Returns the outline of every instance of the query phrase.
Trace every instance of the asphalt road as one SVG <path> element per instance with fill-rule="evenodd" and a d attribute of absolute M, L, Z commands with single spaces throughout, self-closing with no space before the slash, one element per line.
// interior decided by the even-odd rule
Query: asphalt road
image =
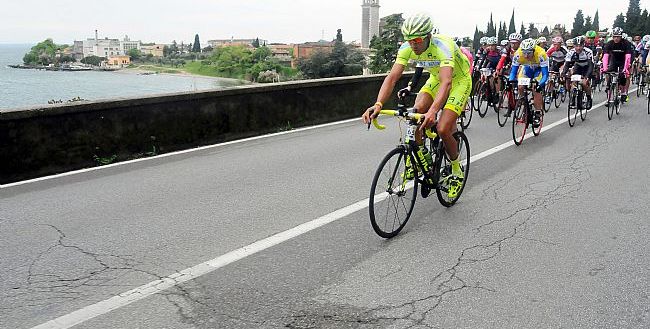
<path fill-rule="evenodd" d="M 650 142 L 645 99 L 633 98 L 611 122 L 603 107 L 591 111 L 585 121 L 570 129 L 566 122 L 524 142 L 520 147 L 512 146 L 472 163 L 468 185 L 459 203 L 450 209 L 443 208 L 434 197 L 418 200 L 412 218 L 399 236 L 389 241 L 376 236 L 369 224 L 367 208 L 166 290 L 82 322 L 74 328 L 421 328 L 541 328 L 650 328 L 650 191 Z M 383 156 L 399 141 L 396 121 L 387 120 L 388 131 L 367 131 L 359 121 L 308 130 L 0 189 L 0 328 L 30 328 L 110 298 L 366 199 L 374 170 Z M 493 111 L 483 119 L 475 115 L 467 134 L 474 155 L 511 140 L 510 124 L 499 129 Z M 546 114 L 546 125 L 566 117 L 565 105 Z"/>

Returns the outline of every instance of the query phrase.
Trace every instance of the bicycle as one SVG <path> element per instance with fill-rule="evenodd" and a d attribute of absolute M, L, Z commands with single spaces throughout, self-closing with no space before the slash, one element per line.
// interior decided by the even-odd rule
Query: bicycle
<path fill-rule="evenodd" d="M 502 75 L 502 82 L 503 90 L 500 92 L 499 101 L 497 108 L 497 120 L 500 127 L 504 127 L 506 125 L 508 118 L 514 110 L 516 106 L 516 100 L 515 93 L 512 87 L 507 83 L 507 79 Z M 501 112 L 505 111 L 505 113 Z"/>
<path fill-rule="evenodd" d="M 497 111 L 495 103 L 493 101 L 495 91 L 492 88 L 490 83 L 493 72 L 490 68 L 480 68 L 481 76 L 481 80 L 477 86 L 476 93 L 476 97 L 477 99 L 475 105 L 479 115 L 482 119 L 487 113 L 487 111 L 491 104 Z M 484 102 L 485 106 L 483 107 Z"/>
<path fill-rule="evenodd" d="M 568 122 L 570 127 L 574 127 L 578 112 L 580 112 L 580 117 L 583 122 L 586 118 L 587 110 L 585 105 L 587 101 L 586 94 L 583 89 L 582 82 L 582 76 L 578 74 L 573 74 L 575 75 L 571 75 L 571 84 L 572 86 L 570 94 L 570 101 L 568 105 Z"/>
<path fill-rule="evenodd" d="M 467 103 L 464 110 L 461 114 L 458 119 L 458 123 L 461 127 L 464 130 L 468 128 L 471 122 L 473 114 L 472 106 L 471 106 L 470 102 L 467 102 Z"/>
<path fill-rule="evenodd" d="M 647 65 L 643 65 L 641 68 L 637 82 L 637 97 L 639 97 L 644 94 L 645 88 L 646 88 L 647 70 Z"/>
<path fill-rule="evenodd" d="M 552 100 L 555 106 L 555 108 L 559 108 L 561 104 L 565 101 L 566 97 L 566 92 L 563 87 L 560 80 L 560 72 L 550 72 L 549 84 L 547 86 L 547 94 L 551 93 L 550 94 Z M 550 85 L 554 86 L 551 89 Z"/>
<path fill-rule="evenodd" d="M 529 96 L 534 90 L 538 82 L 529 78 L 519 78 L 518 82 L 518 86 L 523 86 L 524 88 L 518 99 L 515 113 L 512 122 L 512 131 L 514 143 L 518 146 L 522 144 L 524 138 L 529 125 L 533 125 L 533 133 L 536 137 L 540 134 L 543 125 L 544 111 L 539 111 L 539 124 L 536 128 L 533 124 L 535 116 L 535 111 L 533 101 L 534 97 L 530 98 Z"/>
<path fill-rule="evenodd" d="M 607 101 L 606 105 L 608 110 L 608 119 L 611 120 L 615 111 L 617 115 L 620 113 L 621 99 L 620 88 L 618 84 L 618 78 L 620 74 L 620 70 L 619 72 L 606 72 L 605 75 L 610 77 L 607 80 L 606 92 L 607 94 Z"/>
<path fill-rule="evenodd" d="M 396 110 L 381 110 L 380 115 L 397 117 L 402 121 L 406 121 L 407 127 L 405 135 L 400 138 L 400 143 L 386 155 L 380 163 L 374 175 L 370 190 L 369 207 L 369 214 L 372 228 L 380 237 L 391 238 L 397 235 L 403 228 L 411 216 L 417 196 L 418 189 L 420 185 L 422 198 L 428 197 L 431 191 L 435 189 L 439 202 L 446 207 L 451 207 L 457 202 L 463 191 L 469 176 L 470 158 L 470 151 L 468 139 L 462 131 L 455 132 L 453 136 L 458 142 L 458 150 L 464 177 L 457 194 L 453 199 L 448 197 L 448 184 L 451 173 L 450 161 L 445 151 L 444 144 L 434 128 L 425 130 L 424 144 L 420 147 L 426 148 L 433 159 L 430 166 L 425 158 L 418 156 L 418 146 L 415 140 L 415 134 L 425 114 L 414 113 L 414 108 L 408 108 L 400 101 Z M 406 164 L 408 158 L 413 171 L 413 178 L 409 181 Z M 378 123 L 377 119 L 373 119 L 372 123 L 378 130 L 384 130 L 385 126 Z"/>

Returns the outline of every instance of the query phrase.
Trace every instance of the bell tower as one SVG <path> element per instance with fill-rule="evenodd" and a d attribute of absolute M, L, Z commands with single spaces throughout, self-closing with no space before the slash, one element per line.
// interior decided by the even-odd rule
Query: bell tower
<path fill-rule="evenodd" d="M 379 34 L 379 0 L 362 0 L 362 33 L 361 42 L 363 48 L 368 48 L 372 37 Z"/>

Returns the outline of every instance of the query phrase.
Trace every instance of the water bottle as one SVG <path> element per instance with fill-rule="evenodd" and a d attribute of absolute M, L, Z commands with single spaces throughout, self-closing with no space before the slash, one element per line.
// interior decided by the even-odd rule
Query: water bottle
<path fill-rule="evenodd" d="M 427 173 L 431 173 L 433 160 L 431 155 L 428 151 L 426 147 L 422 146 L 420 146 L 417 152 L 418 157 L 424 168 L 423 168 Z"/>

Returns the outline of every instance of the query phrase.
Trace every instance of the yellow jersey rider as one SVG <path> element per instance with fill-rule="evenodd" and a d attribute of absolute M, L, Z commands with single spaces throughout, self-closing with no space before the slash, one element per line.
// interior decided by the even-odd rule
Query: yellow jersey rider
<path fill-rule="evenodd" d="M 455 197 L 462 184 L 464 177 L 460 162 L 457 142 L 453 136 L 457 128 L 457 118 L 462 112 L 469 98 L 472 85 L 469 60 L 451 38 L 436 33 L 431 18 L 425 14 L 418 14 L 406 19 L 403 24 L 401 30 L 406 41 L 399 50 L 396 61 L 384 81 L 377 96 L 376 103 L 365 111 L 362 117 L 363 121 L 367 124 L 379 114 L 384 102 L 388 101 L 395 85 L 400 79 L 407 65 L 412 64 L 429 71 L 430 77 L 420 90 L 415 101 L 415 109 L 420 113 L 425 113 L 421 128 L 416 134 L 416 142 L 422 145 L 422 130 L 436 124 L 437 115 L 440 110 L 444 109 L 437 123 L 437 131 L 443 141 L 448 155 L 451 160 L 451 174 L 448 178 L 449 184 L 449 197 Z"/>
<path fill-rule="evenodd" d="M 519 71 L 520 65 L 523 65 L 520 76 L 533 79 L 541 76 L 537 88 L 534 92 L 534 97 L 535 117 L 533 123 L 533 127 L 538 127 L 540 123 L 540 115 L 542 108 L 542 98 L 541 94 L 548 80 L 549 62 L 547 54 L 541 47 L 536 45 L 536 41 L 530 38 L 522 41 L 519 50 L 513 55 L 511 72 L 509 77 L 509 81 L 513 82 L 517 80 L 517 75 Z M 519 86 L 519 91 L 520 96 L 523 92 L 523 86 Z"/>

